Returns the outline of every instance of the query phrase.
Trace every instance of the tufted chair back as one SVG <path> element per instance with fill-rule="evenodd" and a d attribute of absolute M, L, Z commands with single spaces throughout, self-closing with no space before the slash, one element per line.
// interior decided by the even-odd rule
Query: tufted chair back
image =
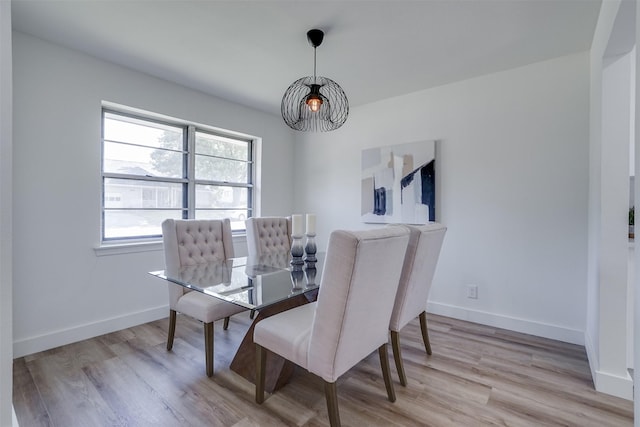
<path fill-rule="evenodd" d="M 390 325 L 391 331 L 399 331 L 410 321 L 426 310 L 427 301 L 446 230 L 446 227 L 438 223 L 430 223 L 422 226 L 416 226 L 404 225 L 410 232 L 410 239 L 406 254 Z"/>
<path fill-rule="evenodd" d="M 275 251 L 275 250 L 268 253 L 262 255 L 256 258 L 250 258 L 253 265 L 257 265 L 270 266 L 280 268 L 288 268 L 290 265 L 290 259 L 291 259 L 289 251 Z"/>
<path fill-rule="evenodd" d="M 247 246 L 249 257 L 256 259 L 262 256 L 274 253 L 290 252 L 291 242 L 291 217 L 251 217 L 246 220 Z"/>
<path fill-rule="evenodd" d="M 338 230 L 331 233 L 329 240 L 314 320 L 309 340 L 307 369 L 328 382 L 334 382 L 337 378 L 372 352 L 388 341 L 388 326 L 409 237 L 405 227 L 397 226 L 363 231 L 348 231 Z"/>
<path fill-rule="evenodd" d="M 223 261 L 196 265 L 184 267 L 181 268 L 179 277 L 183 282 L 190 283 L 204 287 L 205 287 L 217 284 L 223 284 L 227 286 L 231 285 L 231 277 L 233 265 L 232 259 L 227 261 Z"/>
<path fill-rule="evenodd" d="M 166 269 L 168 274 L 176 274 L 183 267 L 194 266 L 218 260 L 223 261 L 234 256 L 234 252 L 231 228 L 229 219 L 217 220 L 180 220 L 168 219 L 162 222 L 163 239 Z M 173 311 L 178 300 L 188 289 L 169 282 L 170 307 Z"/>

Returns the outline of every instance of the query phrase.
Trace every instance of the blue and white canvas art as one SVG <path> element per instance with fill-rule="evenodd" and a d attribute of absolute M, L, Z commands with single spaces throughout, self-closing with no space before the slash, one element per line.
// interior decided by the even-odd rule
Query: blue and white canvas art
<path fill-rule="evenodd" d="M 424 224 L 430 221 L 435 221 L 436 140 L 424 141 L 366 149 L 362 151 L 362 162 L 361 219 L 367 223 L 391 223 Z"/>

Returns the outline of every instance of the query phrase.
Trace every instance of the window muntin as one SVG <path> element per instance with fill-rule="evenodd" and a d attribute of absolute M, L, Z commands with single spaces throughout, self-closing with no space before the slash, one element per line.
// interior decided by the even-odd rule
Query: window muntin
<path fill-rule="evenodd" d="M 251 161 L 251 153 L 250 148 L 245 141 L 240 141 L 222 137 L 212 134 L 206 132 L 198 131 L 195 137 L 196 146 L 195 149 L 196 154 L 199 154 L 238 160 Z"/>
<path fill-rule="evenodd" d="M 164 150 L 165 149 L 143 147 L 129 144 L 125 144 L 109 141 L 104 141 L 103 157 L 104 161 L 103 170 L 108 173 L 116 173 L 132 175 L 167 177 L 179 178 L 183 177 L 183 169 L 182 165 L 184 154 L 183 152 Z"/>
<path fill-rule="evenodd" d="M 183 127 L 167 124 L 145 119 L 139 119 L 128 115 L 112 112 L 104 111 L 104 139 L 112 141 L 158 148 L 164 148 L 176 150 L 181 150 L 183 146 Z"/>
<path fill-rule="evenodd" d="M 234 223 L 242 223 L 242 229 L 244 229 L 244 221 L 247 217 L 248 211 L 246 210 L 196 210 L 195 215 L 195 219 L 220 219 L 229 218 L 232 226 L 232 231 Z"/>
<path fill-rule="evenodd" d="M 103 240 L 119 240 L 161 236 L 161 222 L 167 218 L 181 219 L 182 215 L 180 211 L 172 210 L 141 210 L 129 209 L 125 210 L 113 209 L 105 210 L 104 219 L 104 236 Z"/>
<path fill-rule="evenodd" d="M 161 237 L 161 223 L 165 218 L 231 219 L 232 231 L 243 231 L 245 227 L 244 220 L 252 214 L 252 140 L 218 135 L 189 123 L 171 123 L 104 109 L 103 114 L 103 148 L 102 241 L 154 238 Z"/>
<path fill-rule="evenodd" d="M 245 183 L 249 181 L 249 163 L 226 159 L 218 158 L 200 155 L 196 154 L 195 159 L 195 175 L 197 180 L 202 180 L 215 181 L 225 183 Z"/>
<path fill-rule="evenodd" d="M 248 203 L 250 191 L 248 188 L 213 185 L 196 185 L 196 196 L 195 217 L 201 219 L 219 219 L 227 217 L 231 219 L 232 229 L 234 223 L 242 223 L 244 229 L 244 220 L 250 216 L 250 207 Z"/>
<path fill-rule="evenodd" d="M 195 180 L 213 181 L 221 183 L 235 183 L 246 184 L 250 183 L 251 178 L 250 173 L 250 146 L 243 141 L 239 141 L 217 136 L 206 132 L 196 131 L 195 136 Z"/>

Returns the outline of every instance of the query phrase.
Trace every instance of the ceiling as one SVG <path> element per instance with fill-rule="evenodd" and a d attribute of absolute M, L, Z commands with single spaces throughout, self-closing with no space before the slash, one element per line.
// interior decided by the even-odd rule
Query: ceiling
<path fill-rule="evenodd" d="M 477 0 L 297 1 L 111 0 L 12 0 L 12 20 L 14 29 L 210 94 L 278 115 L 283 92 L 295 79 L 313 74 L 313 50 L 306 40 L 306 30 L 318 28 L 325 30 L 325 42 L 317 49 L 318 74 L 337 81 L 347 94 L 352 107 L 440 85 L 590 49 L 601 0 Z"/>

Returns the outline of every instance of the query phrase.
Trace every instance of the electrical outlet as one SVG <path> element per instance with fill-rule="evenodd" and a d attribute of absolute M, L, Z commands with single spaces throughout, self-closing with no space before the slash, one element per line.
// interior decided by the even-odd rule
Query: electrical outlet
<path fill-rule="evenodd" d="M 468 285 L 467 288 L 467 297 L 471 299 L 477 299 L 478 297 L 478 286 L 476 285 Z"/>

